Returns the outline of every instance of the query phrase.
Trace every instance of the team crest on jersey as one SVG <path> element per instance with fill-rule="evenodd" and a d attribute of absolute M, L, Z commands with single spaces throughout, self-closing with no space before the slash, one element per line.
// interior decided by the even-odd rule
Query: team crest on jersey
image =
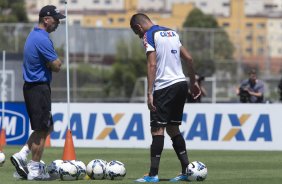
<path fill-rule="evenodd" d="M 146 49 L 148 47 L 147 34 L 144 34 L 143 39 L 143 44 Z"/>
<path fill-rule="evenodd" d="M 172 31 L 161 31 L 160 34 L 162 37 L 173 37 L 177 35 Z"/>

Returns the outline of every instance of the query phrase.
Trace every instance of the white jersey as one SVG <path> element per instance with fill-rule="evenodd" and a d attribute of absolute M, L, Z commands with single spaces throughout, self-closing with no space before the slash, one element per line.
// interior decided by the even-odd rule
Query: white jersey
<path fill-rule="evenodd" d="M 159 25 L 154 25 L 146 32 L 143 38 L 143 43 L 146 50 L 146 53 L 152 51 L 156 51 L 156 60 L 157 64 L 156 73 L 156 77 L 154 83 L 154 90 L 159 90 L 181 81 L 186 81 L 186 79 L 182 69 L 180 54 L 180 48 L 182 45 L 179 39 L 179 35 L 175 31 L 165 27 L 157 26 Z"/>

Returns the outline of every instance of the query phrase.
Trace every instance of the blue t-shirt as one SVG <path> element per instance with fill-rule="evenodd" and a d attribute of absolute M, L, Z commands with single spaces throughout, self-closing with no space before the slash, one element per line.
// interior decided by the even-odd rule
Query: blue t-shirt
<path fill-rule="evenodd" d="M 55 50 L 52 42 L 49 37 L 49 33 L 42 29 L 35 27 L 30 33 L 27 38 L 25 44 L 24 48 L 23 77 L 24 81 L 29 82 L 46 82 L 50 83 L 52 79 L 52 72 L 46 67 L 46 63 L 55 61 L 58 57 Z"/>

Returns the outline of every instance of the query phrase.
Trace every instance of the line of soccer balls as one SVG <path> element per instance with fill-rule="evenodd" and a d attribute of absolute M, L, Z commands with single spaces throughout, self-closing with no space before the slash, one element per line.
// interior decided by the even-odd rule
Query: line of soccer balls
<path fill-rule="evenodd" d="M 104 160 L 100 159 L 95 159 L 91 161 L 87 164 L 87 166 L 81 161 L 76 160 L 68 161 L 58 160 L 60 159 L 52 161 L 47 167 L 46 170 L 49 174 L 52 179 L 59 179 L 68 181 L 75 180 L 89 179 L 96 180 L 108 179 L 113 180 L 119 180 L 123 179 L 126 174 L 126 171 L 125 166 L 122 162 L 115 160 L 108 162 Z M 5 162 L 5 155 L 4 153 L 0 151 L 0 168 Z M 44 163 L 43 160 L 42 163 Z"/>
<path fill-rule="evenodd" d="M 82 161 L 74 160 L 70 161 L 56 160 L 53 161 L 47 166 L 46 170 L 49 174 L 52 179 L 70 180 L 78 180 L 85 179 L 99 180 L 106 179 L 115 180 L 119 180 L 123 179 L 126 174 L 125 166 L 122 162 L 115 160 L 108 162 L 104 160 L 100 159 L 94 159 L 89 162 L 86 166 Z M 206 179 L 208 173 L 206 165 L 199 161 L 192 161 L 188 166 L 186 170 L 188 177 L 189 181 L 202 181 Z M 0 151 L 0 166 L 4 165 L 5 159 L 5 154 Z"/>
<path fill-rule="evenodd" d="M 119 180 L 123 179 L 126 174 L 126 171 L 125 166 L 122 162 L 115 160 L 109 161 L 111 162 L 107 162 L 104 160 L 100 159 L 97 159 L 90 161 L 86 167 L 82 161 L 74 160 L 70 161 L 56 160 L 52 161 L 47 167 L 47 171 L 52 179 L 59 179 L 68 181 L 73 180 L 79 180 L 87 178 L 95 180 L 109 179 L 112 180 Z"/>

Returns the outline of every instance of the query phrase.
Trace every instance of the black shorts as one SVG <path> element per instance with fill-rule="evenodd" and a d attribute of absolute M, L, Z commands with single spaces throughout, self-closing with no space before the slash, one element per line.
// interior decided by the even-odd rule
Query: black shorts
<path fill-rule="evenodd" d="M 180 125 L 182 121 L 183 111 L 184 106 L 187 98 L 188 88 L 187 81 L 182 81 L 184 82 L 179 82 L 168 87 L 158 90 L 154 91 L 153 98 L 153 102 L 156 107 L 156 111 L 154 112 L 150 111 L 150 117 L 151 123 L 149 124 L 153 127 L 165 127 L 171 125 Z"/>
<path fill-rule="evenodd" d="M 29 83 L 25 82 L 23 88 L 23 92 L 26 106 L 28 114 L 30 119 L 31 127 L 32 130 L 49 130 L 49 128 L 53 126 L 53 121 L 51 111 L 51 92 L 50 85 L 47 83 Z"/>

